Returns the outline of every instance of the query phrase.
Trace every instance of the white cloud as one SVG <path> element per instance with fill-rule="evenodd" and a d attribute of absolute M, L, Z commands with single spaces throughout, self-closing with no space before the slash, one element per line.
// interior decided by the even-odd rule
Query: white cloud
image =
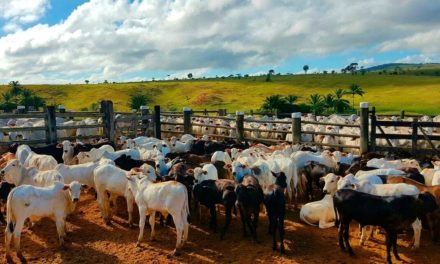
<path fill-rule="evenodd" d="M 440 26 L 440 2 L 425 0 L 406 0 L 397 5 L 392 1 L 372 0 L 368 1 L 294 0 L 211 0 L 201 3 L 197 0 L 147 0 L 143 1 L 111 0 L 92 0 L 76 8 L 66 20 L 55 25 L 38 25 L 17 32 L 10 24 L 10 34 L 0 38 L 0 75 L 3 80 L 17 79 L 23 82 L 51 82 L 63 80 L 67 82 L 82 82 L 86 78 L 97 80 L 121 80 L 125 74 L 146 71 L 161 71 L 174 72 L 178 75 L 201 69 L 205 72 L 215 68 L 229 71 L 267 65 L 277 66 L 296 55 L 318 55 L 338 52 L 365 51 L 418 50 L 422 53 L 439 54 Z M 23 9 L 22 5 L 13 9 L 23 11 L 3 11 L 0 16 L 17 25 L 38 19 L 48 7 L 49 0 L 16 1 L 32 3 L 33 8 Z M 364 59 L 365 65 L 375 62 L 370 59 Z M 8 5 L 11 0 L 0 0 Z"/>
<path fill-rule="evenodd" d="M 371 66 L 375 63 L 375 59 L 373 58 L 365 58 L 367 59 L 363 59 L 358 62 L 359 66 L 363 66 L 366 67 Z"/>
<path fill-rule="evenodd" d="M 430 63 L 435 61 L 430 57 L 423 54 L 418 54 L 420 55 L 410 55 L 402 58 L 396 61 L 398 63 Z"/>
<path fill-rule="evenodd" d="M 43 16 L 46 11 L 50 6 L 49 0 L 0 0 L 0 19 L 8 21 L 2 29 L 6 32 L 13 32 L 17 31 L 21 29 L 20 25 L 31 23 L 36 21 Z"/>

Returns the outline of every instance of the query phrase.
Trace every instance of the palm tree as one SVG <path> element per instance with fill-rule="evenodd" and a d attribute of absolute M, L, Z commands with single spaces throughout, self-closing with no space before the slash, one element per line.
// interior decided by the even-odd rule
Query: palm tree
<path fill-rule="evenodd" d="M 261 108 L 262 108 L 262 110 L 273 112 L 275 110 L 279 109 L 284 105 L 286 104 L 286 100 L 280 95 L 274 95 L 266 97 Z"/>
<path fill-rule="evenodd" d="M 363 96 L 365 92 L 363 90 L 360 86 L 356 84 L 352 84 L 346 92 L 347 94 L 351 94 L 352 96 L 352 106 L 354 110 L 354 98 L 356 95 Z"/>
<path fill-rule="evenodd" d="M 294 95 L 289 95 L 285 97 L 285 99 L 289 104 L 293 104 L 298 100 L 298 96 Z"/>
<path fill-rule="evenodd" d="M 333 94 L 327 94 L 327 95 L 323 97 L 323 102 L 324 106 L 326 109 L 330 109 L 334 107 L 334 98 Z"/>
<path fill-rule="evenodd" d="M 347 109 L 349 109 L 349 101 L 343 98 L 344 95 L 346 95 L 346 92 L 342 89 L 338 88 L 340 89 L 335 90 L 334 95 L 333 93 L 334 97 L 333 106 L 336 113 L 341 113 L 345 111 Z"/>
<path fill-rule="evenodd" d="M 88 84 L 89 84 L 89 80 L 85 80 L 85 83 Z"/>
<path fill-rule="evenodd" d="M 322 113 L 324 106 L 324 101 L 321 95 L 317 94 L 311 94 L 308 100 L 310 107 L 312 110 L 315 116 Z"/>
<path fill-rule="evenodd" d="M 309 70 L 309 66 L 308 65 L 304 65 L 303 68 L 303 69 L 305 72 L 306 75 L 308 70 Z"/>

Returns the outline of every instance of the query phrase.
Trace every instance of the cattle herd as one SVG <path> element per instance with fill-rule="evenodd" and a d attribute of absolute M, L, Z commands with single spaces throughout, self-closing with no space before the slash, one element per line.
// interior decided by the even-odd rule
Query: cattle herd
<path fill-rule="evenodd" d="M 191 238 L 189 227 L 191 220 L 204 214 L 203 208 L 208 209 L 210 217 L 209 228 L 217 230 L 217 211 L 223 206 L 225 220 L 219 231 L 219 239 L 228 239 L 228 230 L 234 213 L 241 218 L 243 237 L 249 234 L 252 241 L 258 242 L 257 230 L 260 213 L 265 213 L 268 219 L 267 228 L 273 239 L 272 249 L 284 253 L 284 222 L 287 210 L 294 210 L 306 201 L 299 211 L 300 218 L 304 223 L 321 228 L 339 227 L 338 241 L 341 250 L 347 250 L 350 255 L 354 254 L 349 241 L 349 229 L 352 219 L 359 223 L 361 244 L 375 234 L 374 229 L 381 228 L 386 235 L 387 262 L 391 263 L 391 250 L 396 259 L 400 259 L 397 250 L 397 234 L 409 228 L 414 230 L 414 247 L 419 248 L 422 228 L 430 229 L 433 241 L 439 237 L 440 219 L 440 161 L 432 160 L 398 159 L 391 160 L 377 153 L 366 153 L 361 155 L 300 145 L 281 144 L 270 146 L 230 140 L 212 140 L 205 136 L 198 139 L 186 133 L 179 138 L 172 136 L 165 140 L 142 136 L 134 138 L 120 137 L 117 142 L 101 141 L 90 143 L 63 141 L 62 143 L 40 147 L 12 144 L 1 158 L 0 220 L 5 226 L 6 261 L 11 261 L 11 244 L 14 244 L 17 257 L 24 260 L 20 247 L 20 239 L 22 230 L 31 226 L 42 217 L 52 217 L 55 221 L 60 244 L 63 248 L 66 235 L 66 217 L 70 214 L 75 214 L 75 208 L 85 188 L 94 189 L 103 221 L 111 226 L 117 197 L 124 197 L 127 203 L 128 225 L 133 226 L 133 206 L 137 205 L 140 215 L 137 245 L 142 244 L 146 216 L 149 215 L 150 238 L 154 240 L 156 219 L 160 217 L 160 222 L 175 226 L 176 238 L 174 254 L 179 252 L 186 241 Z"/>

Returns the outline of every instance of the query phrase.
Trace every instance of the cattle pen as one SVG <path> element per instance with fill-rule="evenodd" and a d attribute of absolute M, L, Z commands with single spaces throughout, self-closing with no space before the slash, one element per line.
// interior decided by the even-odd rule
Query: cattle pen
<path fill-rule="evenodd" d="M 353 149 L 360 153 L 364 153 L 368 151 L 408 151 L 412 156 L 438 154 L 439 150 L 434 141 L 440 141 L 440 136 L 427 133 L 427 129 L 440 128 L 440 123 L 419 121 L 417 116 L 411 116 L 411 121 L 403 120 L 405 113 L 401 111 L 399 120 L 383 120 L 387 115 L 377 115 L 375 107 L 370 108 L 368 103 L 360 103 L 359 121 L 354 123 L 328 122 L 307 118 L 301 113 L 290 113 L 288 118 L 281 118 L 257 119 L 253 117 L 259 113 L 246 113 L 238 111 L 233 114 L 227 114 L 227 109 L 211 110 L 195 110 L 185 107 L 182 112 L 171 112 L 161 111 L 161 107 L 156 105 L 151 113 L 147 106 L 140 107 L 139 111 L 127 112 L 120 112 L 114 111 L 112 101 L 102 101 L 99 111 L 66 112 L 63 107 L 48 106 L 41 112 L 25 112 L 21 107 L 17 113 L 0 114 L 0 120 L 17 119 L 44 119 L 44 125 L 15 127 L 0 127 L 0 132 L 5 133 L 26 131 L 31 132 L 37 131 L 44 132 L 45 138 L 29 140 L 0 140 L 0 146 L 6 146 L 12 143 L 41 144 L 52 144 L 66 140 L 77 140 L 104 137 L 115 143 L 118 136 L 153 136 L 160 139 L 172 135 L 191 134 L 195 136 L 205 135 L 211 138 L 242 141 L 259 142 L 267 144 L 290 143 L 294 144 L 303 143 L 329 148 L 349 150 Z M 328 136 L 351 139 L 354 144 L 334 144 L 314 141 L 306 143 L 303 139 L 305 135 L 316 136 Z M 304 130 L 305 125 L 324 126 L 332 126 L 353 128 L 356 133 L 347 133 Z M 57 130 L 80 129 L 94 129 L 97 133 L 92 135 L 58 136 Z M 72 119 L 90 118 L 96 120 L 96 124 L 79 124 L 71 125 L 57 124 L 57 118 Z M 195 127 L 230 130 L 230 133 L 219 134 L 195 133 Z M 249 127 L 248 123 L 270 124 L 277 126 L 284 126 L 283 131 Z M 386 133 L 382 127 L 405 127 L 411 130 L 408 134 Z M 277 138 L 257 137 L 263 133 L 274 133 L 279 132 L 282 136 Z M 410 146 L 399 146 L 391 141 L 397 142 L 402 139 L 410 142 Z M 196 119 L 207 119 L 217 121 L 203 124 L 195 122 Z M 419 141 L 426 141 L 425 148 L 418 146 Z M 385 145 L 378 145 L 377 140 L 384 140 Z M 227 122 L 229 125 L 221 125 L 221 121 Z"/>

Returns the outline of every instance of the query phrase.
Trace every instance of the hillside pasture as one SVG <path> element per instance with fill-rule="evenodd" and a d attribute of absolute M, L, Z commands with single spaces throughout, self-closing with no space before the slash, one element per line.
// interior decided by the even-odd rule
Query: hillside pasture
<path fill-rule="evenodd" d="M 434 115 L 440 113 L 440 77 L 428 76 L 392 75 L 380 75 L 376 73 L 369 73 L 365 75 L 335 74 L 325 74 L 289 75 L 273 76 L 271 82 L 266 82 L 264 76 L 243 78 L 227 78 L 169 81 L 162 81 L 134 83 L 100 84 L 46 85 L 23 85 L 29 89 L 35 91 L 37 95 L 42 96 L 48 104 L 63 104 L 69 109 L 78 110 L 89 107 L 93 103 L 104 99 L 113 101 L 117 111 L 129 110 L 128 103 L 131 94 L 138 93 L 144 93 L 150 96 L 152 100 L 151 105 L 160 105 L 165 109 L 181 109 L 185 106 L 189 106 L 195 109 L 213 109 L 226 108 L 230 111 L 258 109 L 266 96 L 277 94 L 285 95 L 292 94 L 299 96 L 299 102 L 306 102 L 310 94 L 316 93 L 324 95 L 332 92 L 339 87 L 345 89 L 354 83 L 360 85 L 366 93 L 363 97 L 355 97 L 356 106 L 360 101 L 367 101 L 381 113 L 397 113 L 403 109 L 408 113 L 429 114 Z M 0 92 L 2 93 L 7 90 L 7 85 L 1 85 Z M 351 97 L 347 94 L 346 98 L 351 101 Z"/>

